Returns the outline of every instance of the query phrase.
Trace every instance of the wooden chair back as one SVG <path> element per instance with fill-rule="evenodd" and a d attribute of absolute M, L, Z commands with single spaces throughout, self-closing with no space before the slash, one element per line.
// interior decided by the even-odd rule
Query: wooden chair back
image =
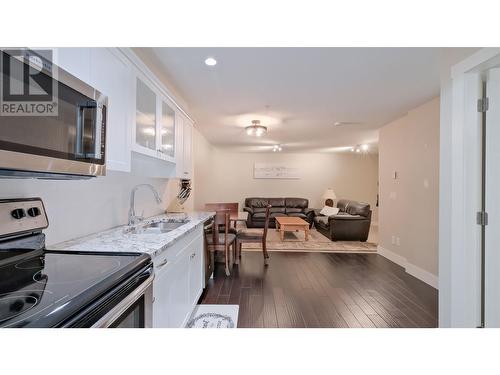
<path fill-rule="evenodd" d="M 270 212 L 271 205 L 268 205 L 266 208 L 265 219 L 263 235 L 263 241 L 266 241 L 269 224 Z"/>
<path fill-rule="evenodd" d="M 212 233 L 213 245 L 216 246 L 222 245 L 227 246 L 228 244 L 228 233 L 230 214 L 228 210 L 224 210 L 220 211 L 216 211 L 213 221 Z M 219 236 L 219 232 L 224 233 L 224 243 L 219 242 L 220 237 Z"/>

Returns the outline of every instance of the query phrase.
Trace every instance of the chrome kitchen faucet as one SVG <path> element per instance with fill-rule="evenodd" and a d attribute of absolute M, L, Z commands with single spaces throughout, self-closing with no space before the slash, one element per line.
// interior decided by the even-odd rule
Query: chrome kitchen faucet
<path fill-rule="evenodd" d="M 158 204 L 159 204 L 163 203 L 158 193 L 154 187 L 150 184 L 139 184 L 134 187 L 131 192 L 130 199 L 130 204 L 128 218 L 128 225 L 135 225 L 140 222 L 144 219 L 142 216 L 137 216 L 135 212 L 135 194 L 137 190 L 141 187 L 146 187 L 150 189 L 154 195 L 155 199 Z"/>

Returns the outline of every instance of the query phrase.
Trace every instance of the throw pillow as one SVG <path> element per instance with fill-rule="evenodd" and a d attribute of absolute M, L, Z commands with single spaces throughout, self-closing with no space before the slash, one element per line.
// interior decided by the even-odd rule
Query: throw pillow
<path fill-rule="evenodd" d="M 336 207 L 324 206 L 322 210 L 320 212 L 321 215 L 330 216 L 338 214 L 339 210 L 340 209 Z"/>

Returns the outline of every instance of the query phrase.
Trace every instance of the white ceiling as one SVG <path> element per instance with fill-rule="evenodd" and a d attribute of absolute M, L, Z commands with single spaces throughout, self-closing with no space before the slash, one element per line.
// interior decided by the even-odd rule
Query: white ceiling
<path fill-rule="evenodd" d="M 248 151 L 270 150 L 274 144 L 284 144 L 284 151 L 333 151 L 363 143 L 371 143 L 376 147 L 378 136 L 378 128 L 439 94 L 439 48 L 152 48 L 153 55 L 187 102 L 200 130 L 212 144 Z M 268 126 L 268 134 L 260 138 L 250 137 L 245 134 L 244 127 L 250 125 L 251 119 L 261 119 L 262 124 Z M 212 67 L 206 66 L 203 61 L 209 56 L 216 57 L 218 64 Z M 362 122 L 358 125 L 332 126 L 335 121 Z"/>

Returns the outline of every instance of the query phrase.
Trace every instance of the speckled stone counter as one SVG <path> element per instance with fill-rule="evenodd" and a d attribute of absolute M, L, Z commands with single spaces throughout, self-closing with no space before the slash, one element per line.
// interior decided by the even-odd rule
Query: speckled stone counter
<path fill-rule="evenodd" d="M 139 224 L 138 227 L 156 221 L 181 221 L 187 219 L 188 222 L 173 230 L 165 233 L 144 233 L 136 234 L 132 232 L 130 227 L 125 225 L 72 240 L 49 246 L 53 250 L 80 251 L 127 252 L 133 252 L 146 253 L 150 254 L 153 258 L 180 239 L 192 231 L 208 219 L 214 216 L 215 212 L 192 212 L 183 214 L 164 214 L 148 218 Z"/>

